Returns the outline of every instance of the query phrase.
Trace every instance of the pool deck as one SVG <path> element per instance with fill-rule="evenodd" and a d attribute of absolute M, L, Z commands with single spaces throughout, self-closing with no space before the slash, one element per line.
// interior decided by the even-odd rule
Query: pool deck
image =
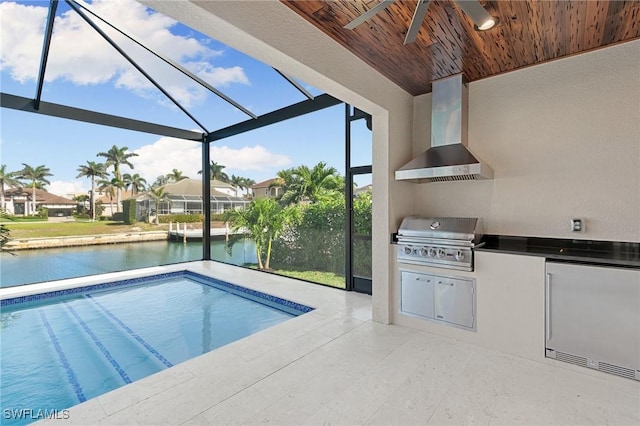
<path fill-rule="evenodd" d="M 372 323 L 370 297 L 213 262 L 195 262 L 186 264 L 109 275 L 109 279 L 119 279 L 153 273 L 187 269 L 314 307 L 313 311 L 73 407 L 68 420 L 50 420 L 56 424 L 142 424 L 200 425 L 239 424 L 274 424 L 278 425 L 329 424 L 341 425 L 372 424 L 390 425 L 445 424 L 504 425 L 599 424 L 640 425 L 640 383 L 551 360 L 539 363 L 411 329 Z"/>

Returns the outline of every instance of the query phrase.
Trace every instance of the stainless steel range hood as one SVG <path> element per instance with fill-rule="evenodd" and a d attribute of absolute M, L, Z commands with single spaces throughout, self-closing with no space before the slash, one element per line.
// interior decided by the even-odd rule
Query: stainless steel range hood
<path fill-rule="evenodd" d="M 433 82 L 432 87 L 431 140 L 431 147 L 395 172 L 395 180 L 410 180 L 423 182 L 489 179 L 493 178 L 493 170 L 486 164 L 477 159 L 467 148 L 468 108 L 468 85 L 465 77 L 461 74 Z"/>

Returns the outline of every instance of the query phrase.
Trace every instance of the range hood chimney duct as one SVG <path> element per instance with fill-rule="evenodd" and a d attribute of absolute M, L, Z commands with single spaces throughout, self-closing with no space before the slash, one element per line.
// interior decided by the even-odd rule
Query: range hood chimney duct
<path fill-rule="evenodd" d="M 421 183 L 426 182 L 468 180 L 489 179 L 493 178 L 493 170 L 487 165 L 476 158 L 467 148 L 468 112 L 468 83 L 462 74 L 432 82 L 431 139 L 431 147 L 395 172 L 395 180 L 408 180 Z"/>

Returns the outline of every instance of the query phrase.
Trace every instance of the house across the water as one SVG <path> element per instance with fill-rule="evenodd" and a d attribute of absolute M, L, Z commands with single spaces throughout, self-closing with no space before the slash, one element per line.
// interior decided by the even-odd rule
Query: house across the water
<path fill-rule="evenodd" d="M 77 205 L 75 201 L 48 192 L 42 189 L 35 189 L 35 206 L 33 202 L 33 189 L 24 187 L 22 188 L 10 188 L 4 191 L 5 205 L 5 209 L 8 214 L 21 216 L 31 216 L 38 212 L 41 208 L 47 208 L 49 217 L 64 217 L 71 216 Z"/>

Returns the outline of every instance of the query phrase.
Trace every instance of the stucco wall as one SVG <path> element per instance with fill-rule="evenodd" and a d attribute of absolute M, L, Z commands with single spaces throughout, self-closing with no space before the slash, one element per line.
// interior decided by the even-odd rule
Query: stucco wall
<path fill-rule="evenodd" d="M 469 89 L 469 148 L 495 170 L 495 179 L 490 181 L 445 182 L 413 185 L 414 214 L 453 216 L 476 216 L 484 219 L 485 233 L 604 240 L 640 241 L 640 91 L 640 41 L 635 41 L 470 83 Z M 413 154 L 420 152 L 429 146 L 429 124 L 430 94 L 415 98 Z M 569 232 L 569 222 L 571 217 L 584 218 L 587 231 L 580 233 Z"/>

